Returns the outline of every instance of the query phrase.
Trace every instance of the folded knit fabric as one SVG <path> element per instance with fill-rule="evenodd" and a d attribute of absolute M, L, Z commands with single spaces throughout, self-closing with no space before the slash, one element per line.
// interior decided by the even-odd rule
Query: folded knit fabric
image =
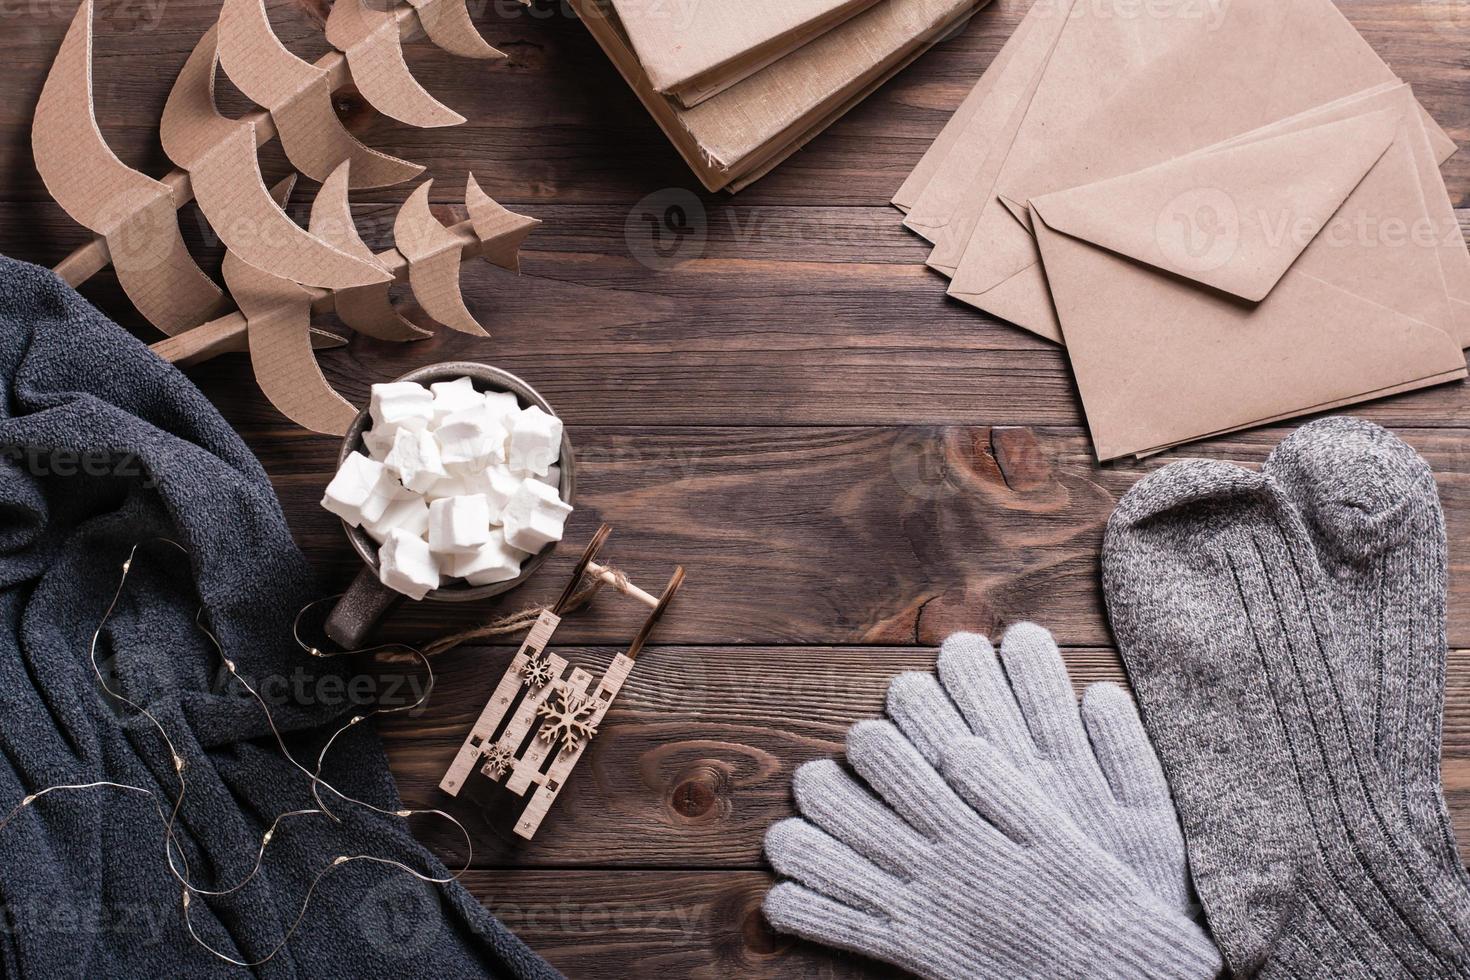
<path fill-rule="evenodd" d="M 794 790 L 803 818 L 778 822 L 767 835 L 766 851 L 777 872 L 793 880 L 776 884 L 763 904 L 767 919 L 779 930 L 879 959 L 928 978 L 1027 978 L 1089 976 L 1202 980 L 1218 975 L 1222 960 L 1208 937 L 1187 915 L 1158 898 L 1135 874 L 1078 829 L 1045 788 L 1013 765 L 1009 753 L 984 739 L 966 735 L 947 742 L 937 769 L 897 727 L 887 722 L 863 722 L 849 732 L 846 757 L 866 786 L 829 761 L 811 762 L 797 771 Z"/>
<path fill-rule="evenodd" d="M 179 793 L 172 758 L 154 727 L 100 692 L 87 651 L 133 545 L 156 535 L 176 540 L 188 551 L 146 547 L 99 647 L 109 681 L 154 713 L 186 762 L 188 789 L 177 828 L 196 885 L 230 886 L 249 873 L 264 828 L 283 811 L 313 807 L 309 780 L 282 758 L 260 706 L 226 681 L 217 653 L 194 625 L 199 607 L 242 676 L 277 695 L 271 707 L 298 760 L 310 760 L 350 706 L 291 640 L 291 617 L 312 592 L 306 564 L 294 545 L 267 477 L 248 449 L 191 383 L 44 269 L 0 258 L 0 620 L 0 815 L 49 785 L 106 780 L 150 789 L 167 808 Z M 6 977 L 241 975 L 192 941 L 181 915 L 182 889 L 166 869 L 163 826 L 149 797 L 104 788 L 51 794 L 20 810 L 0 832 L 0 900 L 8 917 L 0 943 L 0 973 Z M 458 885 L 426 885 L 386 867 L 358 862 L 334 870 L 317 887 L 296 935 L 260 976 L 557 976 Z M 233 897 L 190 902 L 199 935 L 240 961 L 266 956 L 290 931 L 317 873 L 340 855 L 373 854 L 403 862 L 435 878 L 447 872 L 398 819 L 377 816 L 328 796 L 343 825 L 315 817 L 293 819 L 276 832 L 260 875 Z M 361 724 L 338 739 L 324 776 L 347 793 L 388 809 L 401 806 L 375 733 Z"/>
<path fill-rule="evenodd" d="M 1207 460 L 1171 465 L 1141 482 L 1122 500 L 1108 527 L 1103 556 L 1104 584 L 1114 632 L 1180 811 L 1196 887 L 1226 961 L 1237 974 L 1304 978 L 1470 976 L 1470 896 L 1462 875 L 1439 861 L 1442 833 L 1426 840 L 1403 806 L 1401 776 L 1382 772 L 1360 701 L 1345 684 L 1345 667 L 1355 654 L 1338 631 L 1329 587 L 1302 518 L 1273 476 Z"/>

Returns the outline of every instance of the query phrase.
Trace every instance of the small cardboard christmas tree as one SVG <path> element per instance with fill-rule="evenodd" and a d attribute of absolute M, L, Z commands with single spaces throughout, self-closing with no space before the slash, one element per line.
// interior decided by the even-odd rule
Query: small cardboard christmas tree
<path fill-rule="evenodd" d="M 32 138 L 36 166 L 49 191 L 67 213 L 97 236 L 55 267 L 74 286 L 112 264 L 124 290 L 143 316 L 170 337 L 154 349 L 169 360 L 192 363 L 227 351 L 250 350 L 261 386 L 284 415 L 314 431 L 342 435 L 357 411 L 330 387 L 314 362 L 313 348 L 341 343 L 341 338 L 311 327 L 311 315 L 335 310 L 346 325 L 379 339 L 407 342 L 427 335 L 394 311 L 388 289 L 406 281 L 427 316 L 458 331 L 486 335 L 464 304 L 458 281 L 460 263 L 476 256 L 515 270 L 520 244 L 538 222 L 500 207 L 468 176 L 465 203 L 470 219 L 446 228 L 429 210 L 427 181 L 404 202 L 394 226 L 395 248 L 374 255 L 357 234 L 347 201 L 350 188 L 396 185 L 420 175 L 424 168 L 366 147 L 344 129 L 332 108 L 332 92 L 351 82 L 376 109 L 414 126 L 445 126 L 465 121 L 418 86 L 402 60 L 401 35 L 420 27 L 440 46 L 469 58 L 504 57 L 475 32 L 463 0 L 420 0 L 379 9 L 376 0 L 339 0 L 328 19 L 328 40 L 339 48 L 311 65 L 285 49 L 271 29 L 262 0 L 224 0 L 219 22 L 202 37 L 174 83 L 159 128 L 165 151 L 178 168 L 158 181 L 127 166 L 108 147 L 96 123 L 92 94 L 92 0 L 82 1 L 53 64 L 35 113 Z M 291 166 L 323 184 L 306 229 L 295 223 L 263 180 L 257 148 L 278 136 Z M 184 244 L 175 212 L 194 199 L 227 249 L 222 271 L 234 303 L 199 266 Z M 221 64 L 239 89 L 264 108 L 236 120 L 216 109 L 213 87 Z"/>

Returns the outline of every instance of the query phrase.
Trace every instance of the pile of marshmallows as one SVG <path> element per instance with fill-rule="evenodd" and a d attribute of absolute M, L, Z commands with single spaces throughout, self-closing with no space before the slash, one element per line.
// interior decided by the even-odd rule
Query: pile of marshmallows
<path fill-rule="evenodd" d="M 372 426 L 362 439 L 370 455 L 354 452 L 347 457 L 327 489 L 321 505 L 354 527 L 362 527 L 379 545 L 379 577 L 384 585 L 417 600 L 439 587 L 445 578 L 460 579 L 475 587 L 517 579 L 524 559 L 563 537 L 565 521 L 573 508 L 561 500 L 558 487 L 563 422 L 536 406 L 522 408 L 516 396 L 508 392 L 479 392 L 469 377 L 423 386 L 411 381 L 373 385 L 370 406 Z"/>

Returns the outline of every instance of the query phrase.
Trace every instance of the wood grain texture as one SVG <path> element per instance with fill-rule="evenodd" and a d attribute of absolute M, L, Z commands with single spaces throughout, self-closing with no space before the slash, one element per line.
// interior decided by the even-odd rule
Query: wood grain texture
<path fill-rule="evenodd" d="M 773 878 L 764 872 L 652 871 L 538 871 L 513 873 L 476 871 L 465 878 L 468 889 L 570 978 L 667 976 L 700 980 L 800 978 L 804 980 L 852 980 L 895 976 L 894 969 L 850 955 L 835 953 L 773 932 L 760 916 L 759 905 Z"/>
<path fill-rule="evenodd" d="M 992 632 L 1022 618 L 1041 618 L 1068 646 L 1111 643 L 1102 613 L 1097 568 L 1103 530 L 1118 498 L 1143 476 L 1174 457 L 1128 466 L 1097 466 L 1084 431 L 1073 428 L 954 426 L 695 426 L 617 427 L 574 425 L 568 428 L 578 455 L 578 508 L 569 521 L 568 544 L 524 590 L 488 605 L 403 607 L 393 622 L 410 635 L 442 632 L 555 596 L 583 543 L 603 520 L 618 528 L 605 554 L 637 580 L 660 581 L 677 562 L 692 572 L 654 641 L 667 644 L 935 644 L 956 628 Z M 344 587 L 358 566 L 336 519 L 315 505 L 335 460 L 335 442 L 277 428 L 245 430 L 276 484 L 297 537 L 332 584 Z M 1438 474 L 1452 542 L 1470 541 L 1470 444 L 1463 429 L 1404 427 L 1388 405 L 1362 414 L 1387 422 L 1429 460 Z M 564 624 L 557 642 L 605 644 L 629 640 L 642 616 L 636 603 L 602 602 Z M 1258 465 L 1290 429 L 1273 427 L 1194 446 L 1189 454 Z M 1452 549 L 1451 641 L 1470 647 L 1470 551 Z"/>
<path fill-rule="evenodd" d="M 945 298 L 942 281 L 922 266 L 926 250 L 885 203 L 1020 19 L 1030 0 L 999 0 L 761 183 L 735 197 L 703 193 L 580 25 L 563 11 L 496 1 L 470 5 L 488 41 L 511 55 L 499 66 L 460 61 L 419 40 L 406 46 L 410 67 L 431 93 L 471 119 L 458 129 L 418 132 L 375 115 L 352 90 L 338 96 L 348 128 L 371 145 L 428 165 L 439 216 L 454 219 L 468 169 L 501 204 L 544 221 L 527 243 L 521 277 L 477 264 L 463 275 L 469 307 L 495 335 L 484 341 L 448 333 L 411 346 L 360 340 L 319 358 L 330 381 L 360 405 L 370 385 L 439 359 L 484 359 L 529 379 L 567 419 L 578 451 L 580 498 L 565 552 L 514 598 L 471 608 L 416 607 L 394 617 L 396 635 L 439 633 L 554 595 L 581 544 L 601 520 L 618 527 L 606 556 L 638 580 L 661 581 L 676 561 L 690 567 L 689 582 L 533 844 L 510 833 L 515 807 L 492 790 L 451 801 L 435 787 L 514 648 L 461 650 L 438 662 L 439 685 L 428 709 L 381 725 L 391 762 L 410 804 L 454 807 L 476 836 L 469 888 L 571 977 L 881 977 L 893 971 L 773 935 L 757 914 L 769 878 L 759 848 L 766 826 L 791 812 L 790 775 L 804 760 L 839 755 L 848 725 L 879 714 L 893 674 L 932 667 L 935 645 L 953 629 L 997 630 L 1033 618 L 1057 630 L 1078 684 L 1123 678 L 1099 604 L 1097 564 L 1102 528 L 1118 497 L 1160 462 L 1096 466 L 1062 351 Z M 171 76 L 218 11 L 217 0 L 100 0 L 94 76 L 102 131 L 125 161 L 155 176 L 169 169 L 155 132 Z M 1 10 L 0 252 L 51 265 L 87 237 L 47 197 L 30 160 L 28 121 L 48 65 L 75 8 L 70 0 Z M 231 355 L 189 372 L 264 460 L 298 539 L 330 588 L 344 586 L 357 566 L 338 524 L 317 506 L 336 443 L 289 427 L 254 386 L 245 359 Z M 1339 6 L 1459 142 L 1470 141 L 1470 13 L 1456 0 L 1341 0 Z M 1358 413 L 1392 427 L 1429 458 L 1440 478 L 1452 540 L 1451 641 L 1470 647 L 1470 387 L 1453 385 L 1376 404 Z M 1446 786 L 1462 840 L 1470 834 L 1470 652 L 1451 655 L 1445 724 Z M 559 653 L 599 670 L 638 626 L 637 605 L 601 601 L 558 633 Z M 326 0 L 268 0 L 272 22 L 290 48 L 307 59 L 319 56 Z M 385 248 L 404 187 L 354 196 L 355 214 L 368 245 Z M 1289 430 L 1282 426 L 1193 446 L 1186 453 L 1257 464 Z M 109 274 L 84 290 L 104 310 L 152 341 Z M 208 270 L 218 271 L 219 246 L 192 206 L 180 213 L 187 242 Z M 1470 231 L 1470 153 L 1444 167 L 1451 195 Z M 376 667 L 372 694 L 412 698 L 414 676 Z M 455 839 L 426 823 L 420 833 L 452 863 Z M 262 155 L 268 181 L 286 172 L 278 147 Z M 230 112 L 247 104 L 224 82 L 221 103 Z M 294 212 L 304 219 L 313 190 L 303 187 Z"/>
<path fill-rule="evenodd" d="M 667 269 L 654 253 L 647 217 L 662 217 L 673 197 L 661 192 L 658 205 L 537 207 L 513 205 L 546 221 L 527 241 L 521 276 L 475 262 L 462 275 L 469 306 L 494 335 L 488 341 L 441 329 L 431 340 L 406 345 L 356 338 L 349 347 L 318 355 L 328 379 L 347 397 L 361 405 L 372 382 L 391 379 L 424 363 L 454 359 L 488 360 L 530 380 L 570 422 L 641 426 L 698 425 L 964 425 L 1078 426 L 1082 416 L 1064 352 L 1047 342 L 946 298 L 942 278 L 922 266 L 926 252 L 891 208 L 800 208 L 747 205 L 742 196 L 701 206 Z M 189 371 L 236 424 L 248 430 L 279 431 L 282 419 L 250 383 L 244 358 L 232 355 Z M 0 252 L 52 262 L 82 238 L 63 216 L 37 224 L 27 204 L 0 205 Z M 1461 425 L 1467 416 L 1467 386 L 1456 384 L 1377 403 L 1363 413 L 1389 425 Z M 150 341 L 160 336 L 136 320 L 112 277 L 104 275 L 83 292 Z M 374 249 L 391 245 L 392 207 L 359 207 L 363 235 Z M 211 269 L 218 261 L 195 211 L 184 210 L 185 230 Z M 51 235 L 64 245 L 46 249 Z"/>
<path fill-rule="evenodd" d="M 881 716 L 888 684 L 899 672 L 932 670 L 937 651 L 910 647 L 664 647 L 647 650 L 534 842 L 525 842 L 509 831 L 522 801 L 484 780 L 472 780 L 456 801 L 439 794 L 436 786 L 514 651 L 504 648 L 459 651 L 436 663 L 439 691 L 423 714 L 391 720 L 380 726 L 406 802 L 446 807 L 473 831 L 477 867 L 761 868 L 761 838 L 771 822 L 793 814 L 789 781 L 796 766 L 816 758 L 840 757 L 847 728 L 856 721 Z M 1446 785 L 1462 843 L 1470 836 L 1470 651 L 1451 655 L 1444 757 Z M 1078 694 L 1090 683 L 1125 679 L 1115 652 L 1101 648 L 1071 648 L 1064 653 Z M 563 648 L 557 652 L 597 675 L 612 658 L 609 649 Z M 420 835 L 446 855 L 462 849 L 461 836 L 424 824 Z M 399 673 L 385 670 L 381 690 L 387 692 Z"/>
<path fill-rule="evenodd" d="M 488 66 L 452 58 L 424 41 L 407 45 L 409 67 L 430 92 L 471 121 L 452 130 L 416 131 L 376 115 L 353 93 L 339 100 L 352 130 L 371 145 L 382 145 L 445 176 L 473 165 L 488 193 L 497 198 L 614 203 L 636 200 L 653 188 L 695 186 L 682 164 L 588 35 L 562 5 L 553 2 L 528 11 L 507 0 L 476 5 L 479 25 L 488 41 L 511 56 L 506 63 Z M 753 203 L 811 203 L 816 194 L 831 205 L 867 205 L 887 200 L 1029 7 L 1029 0 L 995 0 L 965 31 L 941 44 L 742 197 Z M 105 0 L 97 5 L 97 108 L 105 133 L 123 160 L 155 175 L 167 168 L 156 143 L 156 122 L 172 75 L 218 12 L 212 0 L 172 0 L 166 4 Z M 1339 6 L 1457 140 L 1470 139 L 1470 107 L 1462 96 L 1467 60 L 1464 13 L 1455 4 L 1413 0 L 1342 0 Z M 75 8 L 71 4 L 46 2 L 8 12 L 0 52 L 14 71 L 0 115 L 0 169 L 7 177 L 6 200 L 44 199 L 28 154 L 28 118 L 51 57 Z M 320 27 L 326 2 L 271 0 L 272 23 L 293 52 L 312 60 L 325 50 Z M 1470 160 L 1461 155 L 1447 170 L 1459 202 L 1470 188 Z"/>

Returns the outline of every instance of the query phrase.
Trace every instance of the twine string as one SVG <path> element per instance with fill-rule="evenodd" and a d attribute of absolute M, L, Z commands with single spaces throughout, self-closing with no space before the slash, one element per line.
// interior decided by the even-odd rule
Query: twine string
<path fill-rule="evenodd" d="M 388 664 L 413 662 L 420 656 L 426 661 L 473 641 L 513 635 L 530 629 L 544 613 L 551 612 L 559 616 L 565 616 L 586 609 L 607 582 L 603 576 L 589 576 L 560 609 L 544 604 L 530 606 L 482 624 L 428 641 L 419 648 L 400 643 L 387 643 L 356 652 L 373 655 L 377 662 Z M 604 566 L 605 573 L 614 579 L 613 587 L 623 591 L 630 581 L 625 573 L 610 566 Z M 318 653 L 315 649 L 301 640 L 298 632 L 298 641 L 309 652 Z M 335 596 L 320 602 L 333 602 L 341 596 Z"/>

